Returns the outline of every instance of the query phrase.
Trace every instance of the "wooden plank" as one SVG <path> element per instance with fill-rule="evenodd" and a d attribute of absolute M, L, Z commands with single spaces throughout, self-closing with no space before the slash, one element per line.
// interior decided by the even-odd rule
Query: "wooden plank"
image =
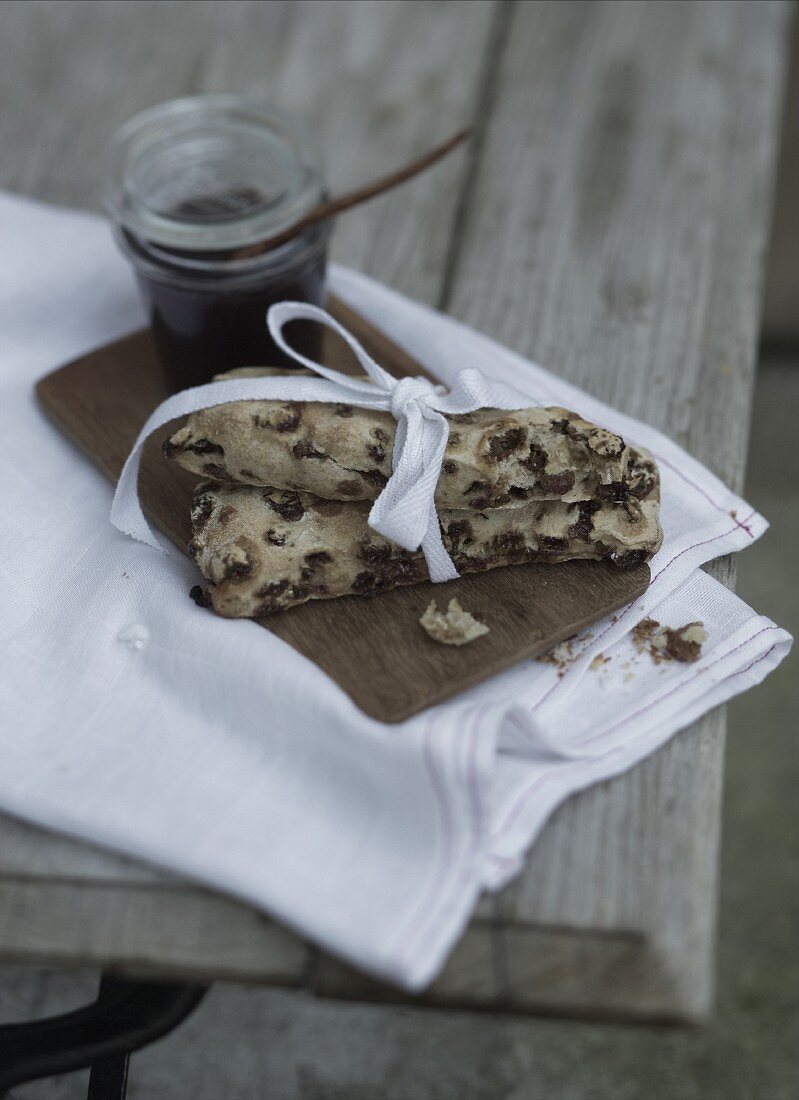
<path fill-rule="evenodd" d="M 418 148 L 392 107 L 381 126 L 375 85 L 385 64 L 398 102 L 424 104 L 421 114 L 456 123 L 484 88 L 481 134 L 442 284 L 437 235 L 454 202 L 431 174 L 393 215 L 386 210 L 400 192 L 367 209 L 372 233 L 390 216 L 396 237 L 372 249 L 360 227 L 342 222 L 336 244 L 341 257 L 428 301 L 436 301 L 622 407 L 663 427 L 740 489 L 745 448 L 762 258 L 773 164 L 786 4 L 761 1 L 731 4 L 529 3 L 504 8 L 495 33 L 507 32 L 503 63 L 483 86 L 473 35 L 482 5 L 466 5 L 447 26 L 449 5 L 436 5 L 438 62 L 402 93 L 402 57 L 418 49 L 420 5 L 404 6 L 388 57 L 376 14 L 357 30 L 358 45 L 331 60 L 326 49 L 309 65 L 312 31 L 283 11 L 273 34 L 294 33 L 291 59 L 269 53 L 290 86 L 318 79 L 330 98 L 320 109 L 336 113 L 334 86 L 344 64 L 347 118 L 339 124 L 342 143 L 365 116 L 384 151 L 404 132 L 396 160 Z M 706 1013 L 711 994 L 723 722 L 719 711 L 682 734 L 632 772 L 569 800 L 545 829 L 520 880 L 497 899 L 482 900 L 473 932 L 453 960 L 454 1003 L 468 1003 L 578 1014 L 694 1019 Z M 192 6 L 191 35 L 180 13 L 144 21 L 124 4 L 95 6 L 119 12 L 116 24 L 75 19 L 75 37 L 58 5 L 5 5 L 0 20 L 14 7 L 45 10 L 71 51 L 32 44 L 30 22 L 18 12 L 0 79 L 14 92 L 32 72 L 30 103 L 0 117 L 0 138 L 18 154 L 0 161 L 0 179 L 43 197 L 67 203 L 90 191 L 94 141 L 82 132 L 107 125 L 120 100 L 95 94 L 110 71 L 120 73 L 120 96 L 135 108 L 174 92 L 181 73 L 196 72 L 180 92 L 226 78 L 238 86 L 279 87 L 261 56 L 240 63 L 241 35 L 227 37 L 221 63 L 198 58 L 199 4 Z M 30 905 L 45 909 L 51 876 L 81 881 L 129 876 L 125 862 L 34 829 L 4 824 L 0 837 L 0 876 L 29 871 Z M 361 980 L 321 962 L 316 986 L 328 994 L 360 996 Z M 342 41 L 351 6 L 337 3 L 326 27 Z M 358 143 L 332 149 L 334 167 L 358 156 Z M 198 893 L 184 916 L 196 929 L 206 909 Z M 408 244 L 405 231 L 422 223 L 432 242 Z M 242 970 L 257 972 L 257 936 Z M 169 966 L 153 943 L 147 949 L 151 966 Z M 53 86 L 59 87 L 60 111 L 48 121 Z M 148 86 L 140 86 L 133 59 L 141 55 Z M 17 950 L 28 951 L 23 922 L 17 924 Z M 121 945 L 107 941 L 103 962 L 114 958 Z M 169 912 L 169 889 L 151 887 Z M 81 909 L 91 939 L 92 906 Z M 729 581 L 727 562 L 711 570 Z M 462 182 L 463 161 L 448 168 Z"/>
<path fill-rule="evenodd" d="M 781 42 L 787 11 L 783 4 L 608 4 L 529 4 L 516 7 L 503 62 L 494 86 L 496 106 L 488 127 L 445 303 L 454 314 L 541 361 L 593 393 L 668 432 L 738 489 L 742 484 L 781 81 Z M 558 925 L 584 934 L 599 929 L 638 933 L 638 966 L 658 958 L 670 981 L 661 990 L 661 1011 L 689 1018 L 701 1017 L 711 1004 L 724 724 L 718 712 L 692 727 L 630 773 L 572 798 L 546 827 L 519 879 L 504 893 L 499 904 L 509 927 Z M 535 988 L 541 961 L 508 936 L 516 988 Z M 650 1013 L 653 1005 L 633 990 L 629 1010 Z"/>
<path fill-rule="evenodd" d="M 45 830 L 7 816 L 0 816 L 0 883 L 6 879 L 18 879 L 31 882 L 44 880 L 107 884 L 176 883 L 176 877 L 156 870 L 137 861 L 93 847 L 82 841 Z"/>
<path fill-rule="evenodd" d="M 296 936 L 250 908 L 215 894 L 173 881 L 156 890 L 127 882 L 0 877 L 0 961 L 51 966 L 96 966 L 136 975 L 157 975 L 199 981 L 227 980 L 303 989 L 320 997 L 447 1008 L 468 1008 L 504 1012 L 593 1016 L 673 1022 L 664 1006 L 674 1001 L 673 979 L 660 956 L 642 950 L 642 937 L 635 933 L 607 933 L 505 924 L 501 925 L 505 957 L 497 958 L 497 926 L 492 920 L 474 920 L 452 952 L 440 976 L 422 996 L 410 996 L 362 975 L 328 956 L 319 956 Z M 514 972 L 513 959 L 527 960 L 522 972 Z"/>
<path fill-rule="evenodd" d="M 742 488 L 769 212 L 776 156 L 787 6 L 779 0 L 727 4 L 655 3 L 529 3 L 517 7 L 493 93 L 497 104 L 481 146 L 481 160 L 457 242 L 458 256 L 444 306 L 456 316 L 537 360 L 605 401 L 665 431 L 736 488 Z"/>
<path fill-rule="evenodd" d="M 72 882 L 53 880 L 33 881 L 10 878 L 0 879 L 0 958 L 39 965 L 104 966 L 145 974 L 158 973 L 182 977 L 225 978 L 295 986 L 302 983 L 311 958 L 311 951 L 301 940 L 260 913 L 219 895 L 174 883 L 156 890 L 129 884 Z"/>
<path fill-rule="evenodd" d="M 784 98 L 784 111 L 781 132 L 782 137 L 769 245 L 762 322 L 762 338 L 765 343 L 786 349 L 799 343 L 799 313 L 796 296 L 797 272 L 799 268 L 799 204 L 796 200 L 799 189 L 799 21 L 794 10 L 787 49 L 788 69 Z"/>
<path fill-rule="evenodd" d="M 640 934 L 620 932 L 608 934 L 589 931 L 576 935 L 575 930 L 502 924 L 503 957 L 498 960 L 495 928 L 477 920 L 471 923 L 439 977 L 421 997 L 411 997 L 356 973 L 324 956 L 312 974 L 311 989 L 318 996 L 347 1000 L 374 1001 L 430 1007 L 479 1009 L 493 1012 L 576 1017 L 672 1024 L 685 1021 L 685 1014 L 670 1011 L 677 998 L 671 976 L 658 955 L 645 950 Z M 523 968 L 516 972 L 515 961 L 525 960 Z"/>

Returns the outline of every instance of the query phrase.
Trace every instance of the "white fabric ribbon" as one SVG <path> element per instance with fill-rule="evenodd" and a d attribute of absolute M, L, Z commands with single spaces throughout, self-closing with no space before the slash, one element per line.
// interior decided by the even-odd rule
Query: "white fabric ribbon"
<path fill-rule="evenodd" d="M 149 435 L 171 420 L 216 405 L 245 400 L 280 400 L 348 403 L 359 407 L 391 412 L 397 422 L 392 460 L 392 474 L 370 511 L 368 525 L 410 552 L 422 547 L 431 580 L 441 583 L 459 576 L 443 544 L 434 498 L 450 429 L 445 414 L 464 414 L 481 408 L 520 409 L 536 404 L 526 395 L 471 368 L 460 371 L 450 391 L 422 377 L 395 378 L 375 362 L 357 340 L 323 309 L 301 302 L 284 302 L 273 305 L 267 313 L 267 326 L 275 343 L 291 358 L 313 371 L 319 378 L 292 376 L 253 377 L 213 382 L 182 391 L 166 399 L 147 419 L 123 468 L 112 504 L 111 521 L 119 530 L 155 548 L 159 548 L 138 500 L 138 474 L 142 448 Z M 370 380 L 351 377 L 308 359 L 287 344 L 282 331 L 287 322 L 297 319 L 316 321 L 336 331 L 350 347 Z"/>

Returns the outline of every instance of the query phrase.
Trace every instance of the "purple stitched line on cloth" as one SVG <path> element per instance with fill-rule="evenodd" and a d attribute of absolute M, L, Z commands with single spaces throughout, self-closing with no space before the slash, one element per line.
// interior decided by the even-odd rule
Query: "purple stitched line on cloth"
<path fill-rule="evenodd" d="M 755 659 L 742 669 L 728 678 L 733 678 L 736 676 L 741 675 L 747 672 L 753 667 L 770 656 L 776 647 L 777 643 L 774 643 L 766 652 L 766 653 Z"/>
<path fill-rule="evenodd" d="M 467 775 L 467 790 L 469 795 L 471 840 L 470 853 L 473 862 L 479 844 L 480 834 L 480 817 L 479 794 L 476 773 L 476 749 L 479 732 L 479 719 L 490 704 L 482 704 L 474 713 L 470 730 L 470 736 Z M 446 903 L 451 891 L 445 891 L 444 896 L 439 898 L 437 905 L 425 917 L 422 905 L 417 909 L 393 954 L 395 966 L 400 966 L 404 955 L 412 943 L 420 937 L 430 925 Z M 471 874 L 471 862 L 467 861 L 457 881 L 458 885 Z M 446 877 L 446 870 L 440 876 L 437 869 L 431 881 L 431 887 L 439 888 L 441 879 Z M 432 890 L 428 889 L 425 894 L 425 903 Z"/>
<path fill-rule="evenodd" d="M 645 447 L 651 451 L 652 455 L 660 462 L 667 466 L 687 484 L 698 492 L 714 507 L 727 515 L 731 515 L 730 511 L 714 499 L 699 484 L 689 477 L 681 470 L 655 451 Z M 560 402 L 561 396 L 545 383 L 542 387 L 538 378 L 537 380 L 539 386 L 545 396 Z M 754 536 L 747 524 L 754 514 L 754 510 L 745 521 L 738 521 L 736 516 L 731 516 L 735 521 L 737 526 L 745 531 L 752 540 Z M 644 446 L 633 440 L 633 446 Z"/>
<path fill-rule="evenodd" d="M 691 681 L 706 673 L 717 664 L 739 650 L 764 633 L 779 629 L 773 626 L 763 628 L 737 645 L 733 649 L 717 658 L 709 664 L 695 670 L 693 674 L 681 683 L 676 685 L 656 700 L 652 701 L 614 725 L 580 743 L 589 744 L 611 733 L 620 726 L 638 717 L 656 705 L 682 689 Z M 748 667 L 731 675 L 737 675 L 747 670 Z"/>
<path fill-rule="evenodd" d="M 712 543 L 733 533 L 737 528 L 733 527 L 712 538 L 692 544 L 681 551 L 665 564 L 651 581 L 650 588 L 672 564 L 685 554 L 693 549 Z M 592 646 L 596 645 L 607 633 L 637 605 L 639 601 L 637 600 L 627 606 L 616 619 L 615 622 L 611 622 L 597 637 L 593 639 Z M 563 679 L 559 676 L 539 700 L 530 709 L 530 713 L 535 713 L 546 701 Z M 745 523 L 749 521 L 755 513 L 755 509 L 746 518 Z M 736 525 L 739 527 L 744 525 L 736 521 Z"/>
<path fill-rule="evenodd" d="M 754 510 L 747 519 L 743 521 L 739 521 L 730 511 L 719 504 L 698 484 L 689 478 L 677 467 L 660 455 L 656 455 L 657 460 L 667 466 L 704 497 L 713 506 L 733 518 L 737 526 L 746 532 L 750 539 L 754 539 L 754 536 L 747 524 L 754 514 Z"/>
<path fill-rule="evenodd" d="M 600 737 L 606 736 L 620 725 L 637 717 L 659 704 L 676 692 L 683 690 L 688 683 L 766 632 L 778 630 L 777 626 L 763 628 L 703 668 L 695 671 L 692 676 L 674 687 L 636 712 L 591 738 L 580 744 L 588 744 Z M 540 785 L 554 778 L 555 772 L 549 772 L 533 781 L 527 789 L 521 793 L 508 815 L 491 838 L 490 843 L 495 844 L 504 837 L 512 826 L 527 801 Z M 586 762 L 582 765 L 576 764 L 574 770 L 581 772 L 614 753 L 623 751 L 624 747 L 619 746 Z M 731 679 L 743 674 L 761 661 L 766 659 L 774 650 L 776 644 L 765 653 L 744 668 L 724 679 Z"/>

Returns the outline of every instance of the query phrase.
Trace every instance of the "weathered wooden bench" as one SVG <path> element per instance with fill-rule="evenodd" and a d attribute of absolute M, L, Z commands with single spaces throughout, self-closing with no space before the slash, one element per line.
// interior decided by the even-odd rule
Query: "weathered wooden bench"
<path fill-rule="evenodd" d="M 780 0 L 709 3 L 542 2 L 293 4 L 287 3 L 178 4 L 150 7 L 144 19 L 135 3 L 7 4 L 0 14 L 0 82 L 8 107 L 0 117 L 1 185 L 64 204 L 92 203 L 99 154 L 110 131 L 135 111 L 160 99 L 207 90 L 243 90 L 305 113 L 328 151 L 331 179 L 343 185 L 378 173 L 472 118 L 477 128 L 471 147 L 409 186 L 340 221 L 334 256 L 450 312 L 671 435 L 736 489 L 742 486 L 758 326 L 759 295 L 776 155 L 788 4 Z M 716 710 L 630 772 L 569 799 L 546 826 L 518 880 L 497 896 L 486 897 L 438 981 L 419 1001 L 426 1004 L 596 1017 L 695 1022 L 712 1006 L 724 714 Z M 223 978 L 308 989 L 321 996 L 385 1000 L 401 994 L 352 972 L 249 907 L 136 863 L 2 816 L 0 823 L 0 960 L 104 969 L 204 983 Z M 710 571 L 731 585 L 734 566 L 721 560 Z"/>

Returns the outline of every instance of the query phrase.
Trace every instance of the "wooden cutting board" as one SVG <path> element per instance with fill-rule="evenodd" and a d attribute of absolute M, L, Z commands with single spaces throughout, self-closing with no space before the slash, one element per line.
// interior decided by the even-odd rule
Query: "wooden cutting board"
<path fill-rule="evenodd" d="M 443 585 L 426 583 L 367 598 L 355 597 L 310 602 L 259 622 L 323 669 L 367 714 L 385 721 L 400 721 L 523 660 L 543 653 L 564 639 L 640 596 L 651 578 L 646 564 L 622 573 L 603 561 L 515 566 L 463 577 Z M 167 396 L 148 331 L 139 331 L 71 362 L 42 379 L 35 390 L 48 415 L 113 480 L 117 479 L 134 440 L 150 412 Z M 146 446 L 141 465 L 140 490 L 143 505 L 151 521 L 184 550 L 190 537 L 190 497 L 197 478 L 161 456 L 160 444 L 174 429 L 174 424 L 155 433 Z M 461 648 L 445 646 L 431 640 L 419 625 L 419 618 L 433 597 L 442 608 L 452 596 L 491 628 L 487 635 Z M 357 336 L 378 362 L 396 376 L 426 374 L 422 367 L 362 317 L 334 299 L 329 302 L 330 311 Z M 346 347 L 331 333 L 325 347 L 325 362 L 343 371 L 356 371 Z"/>

